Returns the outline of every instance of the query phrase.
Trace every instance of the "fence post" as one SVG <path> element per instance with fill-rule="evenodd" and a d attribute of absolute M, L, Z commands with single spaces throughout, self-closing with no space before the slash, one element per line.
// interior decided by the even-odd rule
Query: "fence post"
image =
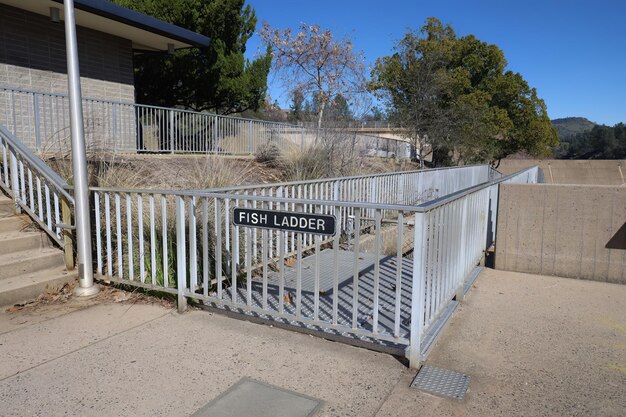
<path fill-rule="evenodd" d="M 214 117 L 213 130 L 213 147 L 212 151 L 215 153 L 217 152 L 218 140 L 218 117 L 216 113 Z"/>
<path fill-rule="evenodd" d="M 252 120 L 249 120 L 248 123 L 248 141 L 249 153 L 250 155 L 254 154 L 253 143 L 253 138 L 252 134 L 253 130 Z"/>
<path fill-rule="evenodd" d="M 459 244 L 460 249 L 459 254 L 460 258 L 459 267 L 461 273 L 459 276 L 460 282 L 456 283 L 455 296 L 456 300 L 460 302 L 464 300 L 464 280 L 466 276 L 467 268 L 467 254 L 468 250 L 467 243 L 467 230 L 468 226 L 466 223 L 468 216 L 468 210 L 469 196 L 464 196 L 462 203 L 462 208 L 460 221 L 461 227 L 461 238 Z"/>
<path fill-rule="evenodd" d="M 180 196 L 177 196 L 176 213 L 176 245 L 177 255 L 176 259 L 177 267 L 177 298 L 178 312 L 183 313 L 187 307 L 187 301 L 185 297 L 186 283 L 186 259 L 185 236 L 185 206 L 184 197 Z"/>
<path fill-rule="evenodd" d="M 72 230 L 68 229 L 63 229 L 64 248 L 63 246 L 64 254 L 65 264 L 67 271 L 75 269 L 73 242 L 73 237 Z M 61 200 L 62 220 L 64 224 L 68 225 L 72 224 L 72 212 L 67 200 L 62 197 Z"/>
<path fill-rule="evenodd" d="M 409 355 L 409 361 L 411 369 L 416 369 L 420 366 L 422 359 L 421 345 L 424 320 L 425 290 L 425 281 L 426 277 L 425 264 L 426 244 L 424 236 L 425 224 L 425 213 L 415 213 L 413 268 L 411 306 L 410 338 Z"/>
<path fill-rule="evenodd" d="M 34 121 L 36 148 L 39 153 L 41 150 L 41 136 L 40 125 L 39 102 L 39 98 L 37 94 L 33 92 L 33 101 Z"/>
<path fill-rule="evenodd" d="M 175 144 L 174 135 L 175 132 L 174 127 L 174 112 L 173 110 L 169 110 L 169 118 L 170 130 L 169 128 L 170 134 L 170 147 L 171 145 L 170 153 L 174 154 L 174 142 Z"/>
<path fill-rule="evenodd" d="M 304 128 L 301 128 L 300 148 L 301 151 L 305 150 L 304 149 L 304 132 L 305 132 Z"/>
<path fill-rule="evenodd" d="M 117 151 L 118 144 L 117 143 L 117 117 L 116 104 L 112 102 L 112 119 L 113 117 L 112 123 L 112 127 L 113 131 L 112 133 L 113 137 L 114 151 Z"/>

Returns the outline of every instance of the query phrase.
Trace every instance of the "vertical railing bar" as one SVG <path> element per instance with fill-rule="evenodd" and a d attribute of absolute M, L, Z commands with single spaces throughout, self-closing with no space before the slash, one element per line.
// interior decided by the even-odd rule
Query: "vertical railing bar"
<path fill-rule="evenodd" d="M 244 231 L 245 235 L 245 248 L 246 276 L 246 303 L 249 308 L 252 304 L 252 249 L 251 251 L 252 242 L 251 229 L 246 227 Z M 250 201 L 246 200 L 246 207 L 249 207 L 249 202 Z M 256 245 L 256 242 L 253 243 Z"/>
<path fill-rule="evenodd" d="M 155 224 L 155 207 L 154 194 L 149 194 L 150 228 L 150 241 L 151 263 L 151 275 L 152 285 L 156 285 L 156 270 L 157 272 L 156 263 L 156 247 Z"/>
<path fill-rule="evenodd" d="M 33 175 L 32 170 L 29 166 L 28 173 L 29 193 L 29 205 L 31 212 L 35 213 L 34 204 L 34 196 Z"/>
<path fill-rule="evenodd" d="M 168 247 L 168 239 L 167 206 L 167 199 L 165 194 L 161 194 L 162 224 L 162 247 L 163 257 L 162 261 L 163 267 L 163 284 L 165 288 L 169 287 L 169 270 Z"/>
<path fill-rule="evenodd" d="M 402 211 L 398 211 L 397 236 L 396 267 L 395 299 L 394 331 L 394 336 L 399 338 L 400 334 L 401 308 L 402 306 L 402 277 L 403 257 L 404 249 L 403 251 L 404 235 L 404 216 Z"/>
<path fill-rule="evenodd" d="M 314 304 L 314 312 L 313 321 L 319 321 L 320 285 L 320 241 L 321 237 L 319 235 L 315 235 L 314 240 L 315 261 L 314 266 Z"/>
<path fill-rule="evenodd" d="M 268 230 L 262 228 L 262 243 L 261 247 L 262 253 L 262 275 L 263 273 L 262 282 L 262 309 L 267 312 L 268 306 Z M 266 208 L 263 202 L 262 208 Z"/>
<path fill-rule="evenodd" d="M 120 198 L 119 193 L 115 193 L 115 204 L 116 226 L 116 237 L 118 272 L 118 277 L 123 279 L 123 261 L 122 242 L 121 219 Z"/>
<path fill-rule="evenodd" d="M 132 224 L 132 216 L 131 197 L 130 193 L 126 193 L 126 200 L 127 232 L 127 240 L 128 260 L 129 278 L 131 281 L 134 280 L 134 273 L 133 250 L 133 241 L 132 237 L 133 233 Z"/>
<path fill-rule="evenodd" d="M 100 194 L 96 191 L 94 194 L 95 225 L 96 243 L 96 255 L 97 259 L 96 268 L 96 272 L 100 275 L 102 275 L 102 249 L 101 240 L 100 203 Z"/>
<path fill-rule="evenodd" d="M 50 192 L 50 188 L 47 180 L 44 180 L 45 201 L 46 205 L 46 224 L 48 228 L 48 230 L 52 230 L 52 222 L 51 209 Z M 16 198 L 20 199 L 19 198 L 19 189 L 16 193 Z"/>
<path fill-rule="evenodd" d="M 411 310 L 409 355 L 410 367 L 414 369 L 418 367 L 422 359 L 421 348 L 421 343 L 424 326 L 425 276 L 425 270 L 426 242 L 424 234 L 425 224 L 425 213 L 415 213 L 414 241 L 413 268 L 411 300 Z"/>
<path fill-rule="evenodd" d="M 186 246 L 185 231 L 185 201 L 183 196 L 176 196 L 176 253 L 176 282 L 178 298 L 179 311 L 184 309 L 185 300 L 184 296 L 188 287 L 187 284 Z"/>
<path fill-rule="evenodd" d="M 302 233 L 297 233 L 297 246 L 296 269 L 296 317 L 301 319 L 302 295 L 302 237 Z"/>
<path fill-rule="evenodd" d="M 426 304 L 425 310 L 426 314 L 426 323 L 429 324 L 432 316 L 432 309 L 433 277 L 434 251 L 434 241 L 435 237 L 434 230 L 434 212 L 430 211 L 427 215 L 427 219 L 426 223 L 428 226 L 427 255 L 427 259 L 425 272 L 426 272 L 425 278 Z"/>
<path fill-rule="evenodd" d="M 333 239 L 333 302 L 332 321 L 333 325 L 337 325 L 338 321 L 338 312 L 339 290 L 338 286 L 339 280 L 339 265 L 338 260 L 340 239 L 341 235 L 341 231 L 337 229 Z M 336 227 L 340 227 L 342 218 L 341 210 L 337 210 L 338 218 L 337 217 Z M 333 206 L 333 210 L 337 207 Z"/>
<path fill-rule="evenodd" d="M 197 240 L 196 209 L 196 196 L 191 196 L 189 203 L 189 222 L 188 220 L 189 236 L 188 238 L 189 242 L 189 290 L 192 294 L 197 288 L 198 283 L 197 264 Z"/>
<path fill-rule="evenodd" d="M 60 216 L 61 212 L 60 214 L 59 199 L 58 190 L 55 189 L 53 194 L 54 210 L 54 216 L 55 222 L 57 225 L 61 223 Z M 54 231 L 57 237 L 61 238 L 62 234 L 62 229 L 58 226 L 56 226 L 55 231 Z"/>
<path fill-rule="evenodd" d="M 356 206 L 354 209 L 354 240 L 353 246 L 354 254 L 353 277 L 353 288 L 352 311 L 352 328 L 357 330 L 358 324 L 358 296 L 359 292 L 358 285 L 360 268 L 359 263 L 360 240 L 361 208 Z"/>
<path fill-rule="evenodd" d="M 202 255 L 203 261 L 202 265 L 203 281 L 203 294 L 205 297 L 208 296 L 209 279 L 209 244 L 208 235 L 209 219 L 208 200 L 206 197 L 202 199 L 203 204 L 202 227 Z"/>
<path fill-rule="evenodd" d="M 222 300 L 222 282 L 223 278 L 222 273 L 222 231 L 221 200 L 214 198 L 215 212 L 216 241 L 215 254 L 216 252 L 216 268 L 217 290 L 217 295 L 218 299 Z"/>
<path fill-rule="evenodd" d="M 231 295 L 233 303 L 237 303 L 237 277 L 239 261 L 239 227 L 233 225 L 232 236 L 231 266 Z M 239 199 L 235 199 L 234 207 L 239 207 Z"/>
<path fill-rule="evenodd" d="M 104 194 L 105 209 L 105 219 L 106 241 L 107 270 L 109 276 L 113 278 L 113 270 L 112 247 L 112 239 L 111 237 L 112 233 L 111 226 L 110 203 L 110 195 L 108 192 Z"/>
<path fill-rule="evenodd" d="M 372 331 L 374 335 L 378 335 L 379 311 L 380 278 L 381 241 L 382 237 L 381 224 L 381 219 L 382 213 L 380 209 L 375 210 L 375 229 L 374 248 L 375 262 L 374 266 L 373 299 L 373 325 Z"/>
<path fill-rule="evenodd" d="M 145 265 L 144 228 L 143 205 L 143 201 L 142 194 L 138 192 L 137 196 L 138 234 L 139 255 L 140 271 L 140 282 L 145 284 Z"/>

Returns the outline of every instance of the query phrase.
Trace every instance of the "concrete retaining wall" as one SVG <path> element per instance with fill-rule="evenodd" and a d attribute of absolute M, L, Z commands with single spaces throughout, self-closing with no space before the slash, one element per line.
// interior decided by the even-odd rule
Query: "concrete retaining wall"
<path fill-rule="evenodd" d="M 501 161 L 498 170 L 506 175 L 514 173 L 531 166 L 538 164 L 544 173 L 544 182 L 550 184 L 579 184 L 602 185 L 622 185 L 626 183 L 626 160 L 556 160 L 506 159 Z"/>
<path fill-rule="evenodd" d="M 495 269 L 613 282 L 626 284 L 626 250 L 605 249 L 607 243 L 626 221 L 626 187 L 538 184 L 534 185 L 504 184 L 500 186 L 496 246 Z"/>

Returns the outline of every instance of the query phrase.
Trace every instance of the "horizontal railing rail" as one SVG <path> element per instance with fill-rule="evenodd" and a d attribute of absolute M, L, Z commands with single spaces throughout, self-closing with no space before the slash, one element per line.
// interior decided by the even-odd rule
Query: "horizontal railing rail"
<path fill-rule="evenodd" d="M 36 156 L 3 126 L 0 125 L 0 146 L 2 154 L 0 158 L 0 187 L 14 199 L 17 211 L 25 210 L 59 245 L 63 245 L 63 229 L 69 226 L 73 212 L 74 200 L 71 194 L 66 190 L 68 184 L 44 162 Z"/>
<path fill-rule="evenodd" d="M 131 152 L 200 153 L 246 155 L 254 154 L 262 146 L 271 142 L 282 149 L 305 149 L 323 141 L 344 142 L 363 155 L 411 158 L 411 146 L 405 141 L 352 132 L 339 132 L 335 129 L 313 129 L 283 123 L 241 118 L 180 109 L 90 98 L 84 98 L 83 103 L 83 112 L 86 147 L 89 152 Z M 32 150 L 39 152 L 69 152 L 69 103 L 67 95 L 58 93 L 48 93 L 5 87 L 0 87 L 0 122 L 25 143 Z"/>

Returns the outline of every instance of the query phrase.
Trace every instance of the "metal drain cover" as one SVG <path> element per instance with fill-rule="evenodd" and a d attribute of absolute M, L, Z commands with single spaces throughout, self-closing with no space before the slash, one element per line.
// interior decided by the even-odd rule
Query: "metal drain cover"
<path fill-rule="evenodd" d="M 321 401 L 310 397 L 247 378 L 243 378 L 234 385 L 195 413 L 190 417 L 312 417 L 322 405 Z"/>
<path fill-rule="evenodd" d="M 470 383 L 470 376 L 446 369 L 429 366 L 423 366 L 420 370 L 411 384 L 411 387 L 439 396 L 461 400 L 464 398 Z"/>

